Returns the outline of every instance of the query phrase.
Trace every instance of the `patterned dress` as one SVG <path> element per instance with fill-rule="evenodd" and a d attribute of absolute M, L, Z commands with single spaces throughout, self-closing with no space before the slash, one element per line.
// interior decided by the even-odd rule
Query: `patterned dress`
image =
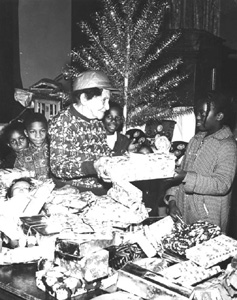
<path fill-rule="evenodd" d="M 93 188 L 101 187 L 101 185 L 98 181 L 96 170 L 94 168 L 94 161 L 103 156 L 111 156 L 112 152 L 107 144 L 106 133 L 102 121 L 96 120 L 91 120 L 82 115 L 72 105 L 62 111 L 55 117 L 51 121 L 49 125 L 50 147 L 50 163 L 51 171 L 56 178 L 60 178 L 71 184 L 78 186 L 78 187 Z"/>
<path fill-rule="evenodd" d="M 224 233 L 226 230 L 228 219 L 231 193 L 231 189 L 236 170 L 237 158 L 236 143 L 232 133 L 228 127 L 225 126 L 215 133 L 206 137 L 206 132 L 200 132 L 191 139 L 188 145 L 186 152 L 182 161 L 181 168 L 188 172 L 182 183 L 177 187 L 172 187 L 166 192 L 166 196 L 175 196 L 177 206 L 181 211 L 185 222 L 189 224 L 196 222 L 198 220 L 206 220 L 220 226 Z"/>

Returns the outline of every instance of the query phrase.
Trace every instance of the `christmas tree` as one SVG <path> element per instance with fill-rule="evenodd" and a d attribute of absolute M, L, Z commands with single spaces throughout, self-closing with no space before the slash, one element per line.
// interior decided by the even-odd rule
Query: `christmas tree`
<path fill-rule="evenodd" d="M 88 43 L 78 49 L 74 49 L 71 53 L 73 63 L 64 70 L 65 76 L 76 77 L 80 72 L 90 69 L 99 69 L 104 71 L 110 78 L 114 86 L 120 88 L 122 94 L 112 97 L 124 107 L 125 128 L 144 124 L 147 120 L 161 118 L 170 117 L 172 113 L 172 108 L 178 104 L 183 103 L 175 95 L 175 90 L 186 77 L 186 75 L 177 75 L 177 69 L 182 63 L 181 59 L 172 57 L 168 55 L 168 51 L 181 35 L 177 32 L 173 32 L 170 36 L 164 35 L 164 28 L 165 14 L 168 3 L 163 0 L 100 0 L 103 6 L 101 10 L 95 13 L 92 17 L 90 21 L 82 21 L 78 24 L 85 35 L 88 39 Z"/>

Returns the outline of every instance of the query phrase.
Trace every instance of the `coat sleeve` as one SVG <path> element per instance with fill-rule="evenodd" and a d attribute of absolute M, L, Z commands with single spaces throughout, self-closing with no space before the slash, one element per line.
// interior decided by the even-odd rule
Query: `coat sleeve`
<path fill-rule="evenodd" d="M 216 149 L 217 153 L 217 162 L 215 167 L 212 173 L 203 175 L 203 174 L 195 172 L 188 172 L 184 180 L 184 189 L 186 193 L 193 193 L 205 195 L 217 195 L 221 196 L 226 195 L 229 191 L 232 185 L 236 171 L 237 158 L 236 145 L 234 141 L 230 140 L 226 140 L 226 141 L 222 143 L 219 149 Z"/>

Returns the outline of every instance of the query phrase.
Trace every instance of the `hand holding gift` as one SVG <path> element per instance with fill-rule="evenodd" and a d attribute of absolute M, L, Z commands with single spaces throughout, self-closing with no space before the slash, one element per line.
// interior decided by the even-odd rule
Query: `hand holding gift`
<path fill-rule="evenodd" d="M 99 159 L 94 162 L 94 167 L 97 173 L 98 177 L 99 177 L 103 179 L 103 181 L 107 182 L 111 182 L 111 180 L 105 168 L 106 165 L 109 159 L 109 157 L 100 157 Z"/>

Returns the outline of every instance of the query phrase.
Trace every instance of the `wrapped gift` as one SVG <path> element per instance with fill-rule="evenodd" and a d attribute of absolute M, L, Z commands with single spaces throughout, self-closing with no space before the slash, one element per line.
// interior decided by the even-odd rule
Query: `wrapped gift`
<path fill-rule="evenodd" d="M 109 268 L 109 253 L 106 249 L 102 249 L 100 250 L 95 252 L 91 254 L 84 257 L 81 261 L 83 278 L 88 282 L 91 282 L 105 277 L 108 276 Z"/>
<path fill-rule="evenodd" d="M 84 214 L 84 218 L 89 221 L 104 222 L 110 222 L 114 226 L 121 227 L 125 227 L 131 224 L 136 224 L 141 222 L 148 217 L 147 211 L 143 203 L 135 203 L 131 206 L 129 203 L 125 204 L 117 201 L 107 195 L 105 196 L 98 197 L 97 201 L 91 205 L 90 209 Z"/>
<path fill-rule="evenodd" d="M 127 263 L 122 269 L 118 270 L 118 276 L 117 287 L 118 289 L 132 293 L 144 299 L 157 299 L 155 298 L 164 299 L 172 299 L 177 300 L 188 299 L 192 293 L 193 289 L 190 289 L 171 282 L 171 281 L 146 269 L 132 263 Z"/>
<path fill-rule="evenodd" d="M 173 229 L 171 233 L 164 237 L 163 236 L 162 242 L 165 249 L 179 255 L 184 256 L 188 249 L 196 245 L 200 244 L 213 238 L 220 235 L 221 231 L 219 226 L 210 223 L 206 221 L 199 221 L 190 225 L 180 222 L 176 222 Z"/>
<path fill-rule="evenodd" d="M 140 246 L 136 243 L 126 243 L 118 246 L 112 246 L 108 248 L 107 248 L 109 252 L 109 266 L 114 269 L 117 270 L 122 268 L 126 263 L 134 261 L 134 260 L 146 257 L 145 253 L 143 251 Z"/>
<path fill-rule="evenodd" d="M 34 262 L 42 258 L 49 258 L 49 249 L 46 248 L 41 246 L 35 246 L 31 247 L 19 247 L 12 249 L 7 248 L 3 247 L 2 249 L 2 253 L 0 253 L 0 265 L 8 265 L 12 264 L 25 263 Z"/>
<path fill-rule="evenodd" d="M 186 257 L 197 264 L 205 268 L 208 268 L 236 255 L 237 255 L 237 241 L 234 239 L 223 234 L 220 235 L 203 243 L 186 250 Z"/>
<path fill-rule="evenodd" d="M 171 281 L 186 287 L 191 288 L 191 286 L 208 279 L 209 278 L 221 272 L 221 270 L 219 266 L 215 266 L 211 268 L 207 269 L 203 268 L 204 267 L 199 266 L 191 261 L 185 261 L 178 263 L 167 268 L 159 272 L 159 274 L 160 274 Z"/>
<path fill-rule="evenodd" d="M 40 289 L 48 293 L 56 299 L 65 300 L 63 299 L 68 299 L 75 296 L 80 295 L 86 292 L 85 284 L 82 278 L 77 278 L 73 277 L 70 273 L 66 273 L 64 269 L 57 266 L 46 270 L 40 270 L 36 272 L 36 286 Z"/>
<path fill-rule="evenodd" d="M 171 153 L 163 154 L 157 153 L 153 153 L 144 155 L 137 153 L 132 153 L 127 156 L 117 156 L 109 158 L 106 158 L 106 160 L 103 160 L 103 166 L 100 166 L 105 170 L 102 172 L 108 174 L 112 181 L 117 182 L 121 180 L 132 181 L 153 179 L 162 178 L 166 178 L 173 177 L 175 168 L 175 155 Z"/>
<path fill-rule="evenodd" d="M 62 228 L 60 223 L 56 221 L 55 223 L 55 218 L 48 218 L 44 215 L 34 215 L 36 216 L 26 217 L 21 217 L 22 227 L 24 232 L 26 236 L 26 244 L 30 244 L 29 243 L 31 237 L 35 237 L 36 241 L 36 244 L 41 245 L 49 244 L 54 244 L 55 241 Z"/>
<path fill-rule="evenodd" d="M 14 169 L 1 169 L 0 172 L 0 182 L 2 187 L 8 188 L 11 184 L 14 179 L 17 179 L 23 177 L 33 177 L 35 176 L 34 172 L 25 170 L 23 170 L 16 168 L 12 168 Z"/>
<path fill-rule="evenodd" d="M 120 203 L 125 205 L 128 206 L 140 204 L 142 201 L 142 191 L 127 181 L 120 181 L 118 182 L 114 182 L 112 187 L 107 193 L 108 197 L 109 196 Z"/>
<path fill-rule="evenodd" d="M 55 263 L 68 271 L 76 277 L 78 272 L 82 272 L 86 277 L 88 281 L 89 277 L 91 280 L 95 279 L 99 276 L 103 277 L 107 271 L 103 271 L 108 267 L 108 259 L 109 257 L 107 252 L 101 251 L 105 248 L 111 246 L 113 243 L 113 239 L 111 240 L 102 239 L 83 241 L 78 241 L 62 240 L 57 238 L 55 246 Z M 91 260 L 94 256 L 94 261 L 97 265 L 93 265 Z M 86 271 L 85 266 L 88 266 Z M 98 265 L 98 267 L 100 270 L 96 269 Z M 93 272 L 90 270 L 94 269 Z M 101 267 L 104 266 L 104 269 Z"/>

